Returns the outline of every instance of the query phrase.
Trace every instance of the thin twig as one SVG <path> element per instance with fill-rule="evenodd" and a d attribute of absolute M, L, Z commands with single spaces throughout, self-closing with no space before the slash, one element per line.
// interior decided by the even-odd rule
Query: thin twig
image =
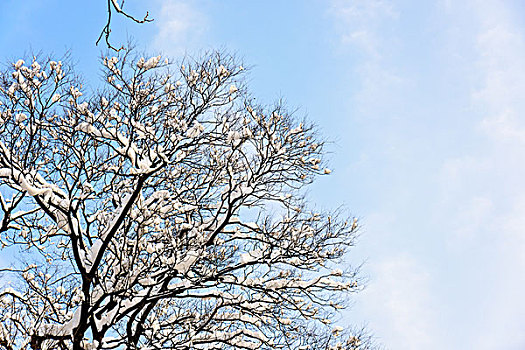
<path fill-rule="evenodd" d="M 154 21 L 149 17 L 149 12 L 146 12 L 145 16 L 141 19 L 135 17 L 129 14 L 123 10 L 124 0 L 120 6 L 116 0 L 107 0 L 107 7 L 108 15 L 106 24 L 102 30 L 96 42 L 97 46 L 103 37 L 104 37 L 107 47 L 118 52 L 124 48 L 124 46 L 117 48 L 112 45 L 110 41 L 111 26 L 112 10 L 114 10 L 118 13 L 135 22 L 136 23 L 141 24 Z"/>

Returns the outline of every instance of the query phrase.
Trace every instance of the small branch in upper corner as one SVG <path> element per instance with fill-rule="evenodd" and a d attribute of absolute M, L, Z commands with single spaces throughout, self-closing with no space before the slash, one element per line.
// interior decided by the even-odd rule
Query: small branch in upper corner
<path fill-rule="evenodd" d="M 107 9 L 108 15 L 106 24 L 102 30 L 95 44 L 98 45 L 102 38 L 105 40 L 107 47 L 118 52 L 124 48 L 124 46 L 117 48 L 112 45 L 110 41 L 112 11 L 114 10 L 118 13 L 135 22 L 136 23 L 141 24 L 154 21 L 149 16 L 149 12 L 146 12 L 145 16 L 142 19 L 134 17 L 123 10 L 124 0 L 123 0 L 119 6 L 118 0 L 107 0 Z"/>

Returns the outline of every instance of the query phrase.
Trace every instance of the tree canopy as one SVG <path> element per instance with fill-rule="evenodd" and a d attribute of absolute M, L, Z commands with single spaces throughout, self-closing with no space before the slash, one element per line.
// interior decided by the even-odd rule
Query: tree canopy
<path fill-rule="evenodd" d="M 316 210 L 305 198 L 305 189 L 316 177 L 331 174 L 324 161 L 324 144 L 310 122 L 296 118 L 281 102 L 271 106 L 256 105 L 244 81 L 245 69 L 230 55 L 214 51 L 198 59 L 186 59 L 177 65 L 160 56 L 144 57 L 125 49 L 114 56 L 101 59 L 104 84 L 100 89 L 88 89 L 65 58 L 61 60 L 39 57 L 21 59 L 0 74 L 0 202 L 3 215 L 0 228 L 1 246 L 21 248 L 20 262 L 3 270 L 6 288 L 0 290 L 0 349 L 369 349 L 367 337 L 349 328 L 335 325 L 339 309 L 346 307 L 347 294 L 361 289 L 356 269 L 340 269 L 341 258 L 354 243 L 358 226 L 356 218 L 346 217 L 342 211 L 328 212 Z"/>

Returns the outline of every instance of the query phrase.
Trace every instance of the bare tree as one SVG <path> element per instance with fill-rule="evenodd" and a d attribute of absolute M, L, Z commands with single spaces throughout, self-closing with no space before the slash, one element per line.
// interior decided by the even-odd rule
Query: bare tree
<path fill-rule="evenodd" d="M 142 18 L 135 17 L 124 10 L 124 6 L 125 0 L 121 0 L 120 5 L 118 0 L 107 0 L 107 19 L 106 23 L 101 32 L 96 42 L 97 46 L 103 37 L 107 46 L 107 47 L 116 51 L 120 51 L 124 47 L 117 48 L 112 45 L 110 41 L 111 27 L 112 16 L 113 12 L 121 15 L 131 20 L 136 23 L 141 24 L 154 21 L 149 16 L 149 12 L 146 12 L 145 16 Z"/>
<path fill-rule="evenodd" d="M 308 208 L 303 190 L 317 176 L 330 173 L 323 163 L 323 146 L 312 125 L 296 120 L 280 103 L 270 108 L 254 105 L 243 81 L 244 69 L 229 55 L 214 52 L 199 60 L 186 59 L 178 67 L 159 56 L 143 59 L 124 49 L 115 57 L 103 58 L 104 88 L 96 92 L 89 92 L 66 62 L 35 58 L 16 62 L 0 75 L 0 203 L 3 214 L 0 230 L 1 246 L 18 246 L 26 253 L 20 253 L 21 262 L 3 270 L 6 287 L 0 291 L 0 349 L 370 349 L 370 343 L 364 338 L 332 324 L 350 293 L 360 288 L 355 269 L 340 270 L 336 267 L 354 241 L 358 222 L 339 213 L 317 212 Z"/>

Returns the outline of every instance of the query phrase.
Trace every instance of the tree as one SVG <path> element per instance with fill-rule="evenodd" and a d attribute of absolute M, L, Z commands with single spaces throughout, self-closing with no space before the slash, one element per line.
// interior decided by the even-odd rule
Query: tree
<path fill-rule="evenodd" d="M 355 269 L 339 270 L 336 266 L 355 239 L 357 220 L 343 218 L 341 212 L 316 212 L 309 209 L 303 190 L 317 176 L 331 173 L 324 168 L 323 147 L 313 125 L 298 121 L 281 103 L 271 107 L 255 106 L 243 80 L 244 70 L 233 57 L 216 51 L 199 60 L 185 59 L 179 67 L 158 56 L 144 59 L 125 49 L 115 57 L 102 58 L 104 87 L 90 93 L 67 62 L 36 58 L 18 61 L 0 75 L 0 202 L 3 213 L 0 230 L 1 246 L 19 246 L 24 252 L 19 263 L 3 270 L 5 279 L 13 282 L 0 292 L 0 349 L 369 349 L 367 338 L 330 324 L 345 305 L 346 295 L 360 288 Z"/>

